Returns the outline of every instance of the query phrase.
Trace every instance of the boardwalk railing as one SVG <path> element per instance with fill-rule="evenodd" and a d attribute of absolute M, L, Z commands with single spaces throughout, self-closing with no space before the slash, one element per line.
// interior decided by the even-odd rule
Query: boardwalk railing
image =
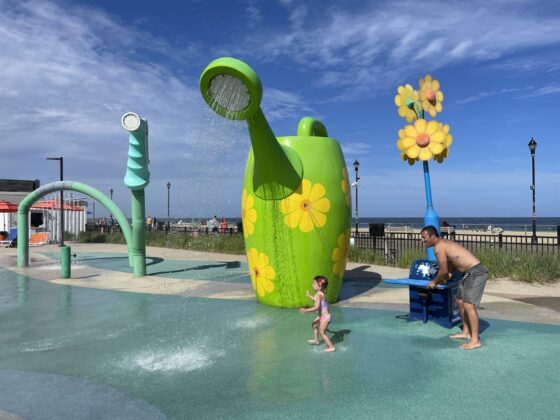
<path fill-rule="evenodd" d="M 451 234 L 443 234 L 442 237 L 447 237 L 460 244 L 475 254 L 482 251 L 494 250 L 513 254 L 520 253 L 530 253 L 538 256 L 543 255 L 560 254 L 560 238 L 556 236 L 536 236 L 536 243 L 531 236 L 519 235 L 506 235 L 501 233 L 493 234 L 461 234 L 452 232 Z M 363 249 L 375 250 L 378 254 L 385 256 L 388 264 L 394 264 L 395 260 L 401 258 L 404 254 L 414 252 L 422 253 L 424 249 L 419 232 L 393 233 L 386 233 L 382 236 L 373 236 L 366 232 L 352 232 L 351 237 L 354 246 Z"/>

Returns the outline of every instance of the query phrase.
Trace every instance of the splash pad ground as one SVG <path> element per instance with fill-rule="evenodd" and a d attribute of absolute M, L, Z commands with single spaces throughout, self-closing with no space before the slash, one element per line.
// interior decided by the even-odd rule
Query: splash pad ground
<path fill-rule="evenodd" d="M 244 257 L 148 248 L 148 277 L 135 279 L 129 272 L 125 246 L 99 245 L 74 245 L 72 250 L 78 254 L 70 280 L 60 280 L 54 256 L 59 252 L 55 246 L 32 250 L 32 267 L 18 272 L 15 268 L 15 249 L 0 249 L 0 418 L 15 415 L 25 418 L 198 418 L 299 418 L 318 415 L 324 418 L 454 418 L 468 415 L 483 418 L 553 418 L 560 408 L 557 397 L 560 387 L 558 371 L 560 339 L 560 287 L 531 286 L 500 282 L 489 283 L 481 311 L 483 348 L 472 352 L 457 349 L 458 343 L 447 338 L 448 331 L 434 324 L 406 323 L 407 288 L 384 286 L 382 277 L 396 276 L 407 272 L 384 267 L 349 265 L 341 302 L 333 307 L 332 331 L 337 352 L 329 355 L 307 344 L 312 316 L 302 316 L 297 311 L 256 305 Z"/>

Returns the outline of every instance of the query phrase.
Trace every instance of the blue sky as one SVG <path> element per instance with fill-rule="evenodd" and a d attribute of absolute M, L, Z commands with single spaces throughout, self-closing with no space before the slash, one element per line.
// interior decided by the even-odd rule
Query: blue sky
<path fill-rule="evenodd" d="M 243 171 L 249 146 L 246 124 L 227 121 L 212 113 L 200 97 L 197 80 L 208 63 L 219 56 L 235 56 L 254 67 L 264 85 L 263 109 L 276 136 L 294 135 L 300 118 L 310 115 L 321 119 L 331 136 L 340 140 L 351 173 L 353 160 L 360 160 L 360 216 L 423 216 L 425 205 L 421 164 L 411 167 L 399 159 L 397 131 L 407 123 L 399 117 L 393 102 L 398 84 L 416 84 L 428 73 L 440 81 L 445 98 L 437 120 L 449 124 L 454 141 L 444 164 L 430 163 L 434 204 L 439 216 L 531 216 L 531 161 L 527 144 L 533 136 L 537 141 L 537 215 L 559 216 L 560 201 L 558 197 L 560 142 L 557 118 L 560 107 L 560 4 L 556 1 L 477 1 L 471 2 L 239 0 L 184 0 L 16 1 L 0 0 L 0 130 L 2 149 L 1 178 L 40 179 L 44 184 L 58 179 L 58 167 L 44 157 L 64 155 L 66 179 L 82 181 L 107 192 L 113 187 L 115 201 L 128 213 L 130 196 L 123 184 L 128 141 L 119 119 L 125 111 L 134 111 L 147 118 L 150 126 L 151 183 L 147 190 L 147 213 L 157 216 L 166 216 L 167 181 L 171 182 L 171 216 L 239 216 Z"/>

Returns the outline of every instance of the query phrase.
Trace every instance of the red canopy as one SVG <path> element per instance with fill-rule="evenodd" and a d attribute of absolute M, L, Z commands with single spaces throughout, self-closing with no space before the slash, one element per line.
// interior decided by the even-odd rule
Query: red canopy
<path fill-rule="evenodd" d="M 4 213 L 9 212 L 17 212 L 18 208 L 18 204 L 13 203 L 5 200 L 0 200 L 0 212 Z"/>
<path fill-rule="evenodd" d="M 43 209 L 56 210 L 60 210 L 60 200 L 51 199 L 53 200 L 45 200 L 35 203 L 32 207 L 32 209 Z M 64 210 L 75 211 L 84 211 L 83 207 L 73 205 L 65 201 L 64 204 Z"/>

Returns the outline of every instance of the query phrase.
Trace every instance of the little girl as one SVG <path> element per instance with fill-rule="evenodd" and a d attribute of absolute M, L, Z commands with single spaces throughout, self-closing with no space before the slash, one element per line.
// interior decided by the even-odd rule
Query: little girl
<path fill-rule="evenodd" d="M 318 335 L 320 334 L 326 344 L 325 352 L 333 352 L 336 350 L 331 341 L 325 333 L 326 329 L 331 321 L 331 316 L 328 303 L 327 302 L 324 293 L 328 285 L 328 281 L 326 277 L 322 276 L 315 276 L 311 287 L 316 293 L 314 297 L 307 290 L 306 293 L 307 297 L 311 299 L 314 303 L 313 307 L 309 308 L 300 308 L 299 310 L 301 314 L 317 311 L 318 315 L 312 323 L 313 334 L 313 338 L 307 341 L 313 345 L 319 345 L 319 339 Z"/>

